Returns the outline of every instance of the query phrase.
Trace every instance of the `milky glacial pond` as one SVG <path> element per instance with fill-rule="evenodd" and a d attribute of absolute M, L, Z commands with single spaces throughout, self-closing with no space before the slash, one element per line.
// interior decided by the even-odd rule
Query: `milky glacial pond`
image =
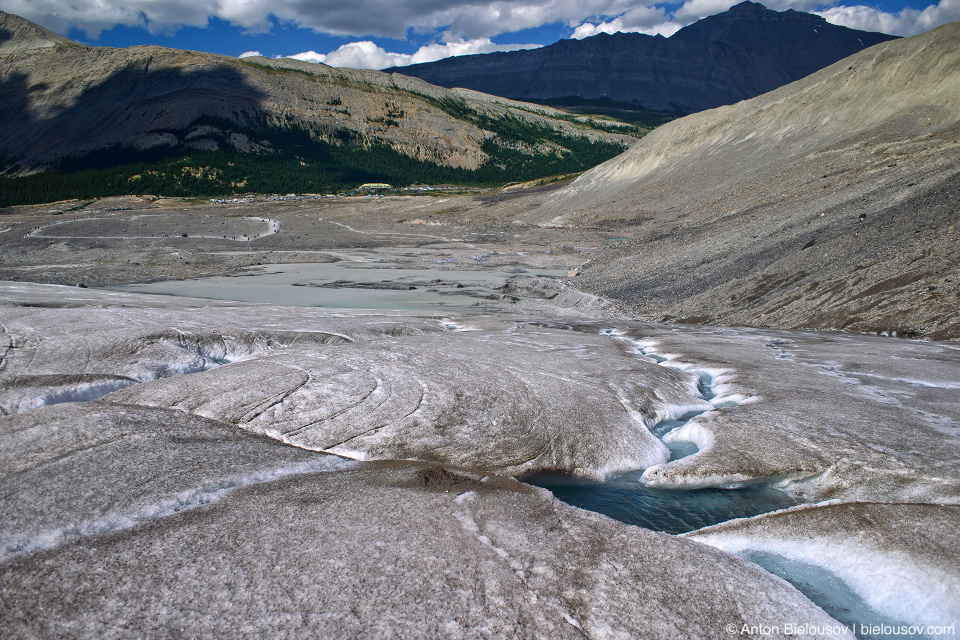
<path fill-rule="evenodd" d="M 121 291 L 296 306 L 423 311 L 483 312 L 485 300 L 501 297 L 498 291 L 510 278 L 520 275 L 554 277 L 566 276 L 566 271 L 561 270 L 513 268 L 509 270 L 480 270 L 398 267 L 387 262 L 365 262 L 343 261 L 334 263 L 276 264 L 252 268 L 240 275 L 129 285 L 114 288 Z"/>

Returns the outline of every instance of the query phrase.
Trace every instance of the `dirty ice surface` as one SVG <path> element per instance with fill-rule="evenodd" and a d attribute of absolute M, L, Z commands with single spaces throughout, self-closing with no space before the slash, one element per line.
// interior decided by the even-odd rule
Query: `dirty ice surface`
<path fill-rule="evenodd" d="M 329 617 L 300 616 L 305 604 L 273 579 L 340 586 L 310 602 L 317 612 L 341 611 L 337 593 L 359 588 L 362 575 L 396 571 L 388 590 L 353 614 L 366 626 L 415 601 L 435 612 L 429 617 L 410 609 L 393 629 L 430 635 L 482 636 L 477 620 L 487 619 L 504 634 L 555 637 L 632 633 L 654 619 L 666 622 L 648 637 L 720 636 L 725 624 L 831 623 L 821 610 L 760 566 L 789 580 L 843 622 L 916 624 L 934 628 L 960 623 L 956 533 L 960 500 L 960 348 L 956 345 L 837 334 L 652 325 L 628 321 L 272 306 L 14 283 L 0 285 L 0 493 L 4 514 L 0 585 L 20 609 L 0 612 L 0 625 L 27 625 L 54 608 L 76 636 L 96 637 L 119 616 L 110 600 L 123 576 L 140 576 L 130 594 L 131 615 L 157 625 L 185 601 L 152 583 L 189 575 L 201 602 L 219 603 L 217 576 L 260 576 L 240 588 L 236 614 L 262 632 L 283 626 L 317 633 Z M 547 492 L 507 478 L 547 472 L 556 491 L 588 495 L 580 503 L 664 531 L 689 531 L 688 540 L 628 526 L 554 501 Z M 226 622 L 221 611 L 191 621 L 193 632 L 213 632 Z M 325 535 L 349 542 L 336 558 L 323 555 Z M 520 581 L 517 593 L 496 580 L 504 569 Z M 462 608 L 460 594 L 483 594 L 475 610 Z M 357 461 L 344 468 L 322 462 L 332 453 Z M 402 585 L 419 583 L 430 575 L 419 599 Z M 129 564 L 148 549 L 153 560 L 139 568 Z M 93 387 L 125 386 L 93 400 Z M 66 593 L 79 593 L 85 602 L 65 608 Z M 83 590 L 69 581 L 91 575 L 98 571 Z M 420 628 L 440 615 L 448 626 Z M 264 601 L 277 617 L 256 614 Z"/>

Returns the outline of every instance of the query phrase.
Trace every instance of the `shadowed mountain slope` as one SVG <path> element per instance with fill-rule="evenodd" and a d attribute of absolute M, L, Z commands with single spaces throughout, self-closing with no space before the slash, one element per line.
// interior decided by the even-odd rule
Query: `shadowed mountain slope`
<path fill-rule="evenodd" d="M 749 101 L 685 117 L 659 128 L 622 155 L 589 171 L 550 199 L 538 210 L 536 222 L 553 225 L 625 225 L 631 240 L 603 248 L 579 279 L 585 289 L 628 302 L 644 317 L 705 323 L 854 330 L 942 338 L 960 336 L 960 83 L 960 22 L 910 38 L 877 45 L 804 79 Z"/>
<path fill-rule="evenodd" d="M 455 57 L 433 62 L 388 69 L 445 87 L 463 87 L 520 100 L 546 100 L 575 96 L 587 100 L 612 100 L 654 110 L 694 112 L 750 98 L 796 80 L 863 49 L 895 37 L 884 34 L 860 31 L 834 25 L 815 15 L 793 11 L 776 12 L 754 2 L 744 2 L 727 11 L 692 24 L 668 38 L 634 33 L 602 34 L 580 40 L 564 40 L 540 49 Z"/>

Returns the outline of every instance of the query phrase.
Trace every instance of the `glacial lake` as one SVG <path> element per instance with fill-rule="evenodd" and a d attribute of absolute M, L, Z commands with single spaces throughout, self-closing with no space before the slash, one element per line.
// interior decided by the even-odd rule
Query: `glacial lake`
<path fill-rule="evenodd" d="M 562 270 L 512 268 L 505 270 L 490 269 L 474 270 L 451 268 L 412 268 L 408 265 L 396 266 L 386 262 L 341 261 L 332 263 L 273 264 L 249 268 L 246 272 L 238 275 L 129 285 L 110 288 L 118 291 L 192 297 L 291 306 L 422 311 L 486 312 L 484 301 L 502 297 L 498 290 L 512 277 L 525 275 L 558 278 L 568 275 Z"/>

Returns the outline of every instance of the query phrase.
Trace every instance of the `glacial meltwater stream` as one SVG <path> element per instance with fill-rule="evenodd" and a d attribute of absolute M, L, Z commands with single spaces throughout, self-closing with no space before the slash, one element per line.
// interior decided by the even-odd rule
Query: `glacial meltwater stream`
<path fill-rule="evenodd" d="M 591 482 L 564 474 L 543 473 L 524 478 L 526 482 L 548 489 L 558 498 L 575 506 L 597 512 L 627 523 L 672 534 L 684 533 L 736 518 L 750 517 L 796 505 L 790 496 L 769 486 L 753 486 L 730 489 L 709 488 L 693 490 L 659 489 L 645 486 L 641 479 L 642 471 L 635 471 L 597 482 Z M 688 412 L 676 418 L 661 421 L 651 428 L 652 433 L 665 442 L 671 454 L 671 461 L 695 454 L 698 450 L 694 443 L 665 437 L 707 411 L 701 410 Z M 628 343 L 635 354 L 664 366 L 673 366 L 668 359 L 614 328 L 598 329 L 601 334 Z M 702 397 L 716 409 L 736 404 L 736 400 L 717 397 L 712 387 L 712 376 L 707 372 L 694 369 L 692 373 L 698 376 L 698 390 Z M 589 324 L 571 330 L 592 330 Z"/>
<path fill-rule="evenodd" d="M 645 487 L 640 481 L 641 472 L 632 472 L 600 482 L 590 482 L 560 474 L 539 474 L 523 479 L 528 483 L 548 489 L 558 498 L 572 505 L 603 514 L 626 523 L 672 534 L 684 533 L 736 518 L 749 517 L 792 506 L 796 504 L 788 495 L 774 489 L 749 487 L 733 489 L 663 490 Z"/>

